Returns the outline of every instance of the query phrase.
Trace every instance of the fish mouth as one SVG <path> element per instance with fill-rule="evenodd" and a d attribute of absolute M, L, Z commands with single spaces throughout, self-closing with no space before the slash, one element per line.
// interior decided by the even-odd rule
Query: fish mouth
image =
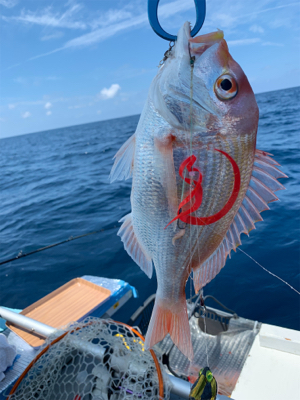
<path fill-rule="evenodd" d="M 219 30 L 217 30 L 217 31 L 202 35 L 197 36 L 192 38 L 191 36 L 189 39 L 190 51 L 192 55 L 200 56 L 201 55 L 209 48 L 215 44 L 219 43 L 224 39 L 224 35 L 223 31 Z"/>
<path fill-rule="evenodd" d="M 175 56 L 183 56 L 181 55 L 194 56 L 199 57 L 209 48 L 215 44 L 220 42 L 224 39 L 224 35 L 223 31 L 219 30 L 207 34 L 199 35 L 195 37 L 191 37 L 191 26 L 189 22 L 185 22 L 184 24 L 178 33 L 177 40 L 175 48 Z"/>

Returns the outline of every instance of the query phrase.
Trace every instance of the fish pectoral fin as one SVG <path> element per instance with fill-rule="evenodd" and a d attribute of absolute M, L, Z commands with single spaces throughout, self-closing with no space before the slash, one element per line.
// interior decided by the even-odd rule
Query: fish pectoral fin
<path fill-rule="evenodd" d="M 131 175 L 133 170 L 134 159 L 135 147 L 135 134 L 133 134 L 123 145 L 119 150 L 114 157 L 115 161 L 110 174 L 110 182 L 117 180 L 123 180 L 129 179 Z"/>
<path fill-rule="evenodd" d="M 154 162 L 153 164 L 155 169 L 154 176 L 156 176 L 165 190 L 165 192 L 168 202 L 168 210 L 170 218 L 173 219 L 177 215 L 178 205 L 177 190 L 176 179 L 176 175 L 173 156 L 173 142 L 174 138 L 171 134 L 163 140 L 155 138 L 154 144 L 155 144 L 154 158 Z"/>
<path fill-rule="evenodd" d="M 276 179 L 288 177 L 277 168 L 278 164 L 275 160 L 271 158 L 269 154 L 260 150 L 256 150 L 252 174 L 247 192 L 238 211 L 235 216 L 223 240 L 219 246 L 209 258 L 201 265 L 194 269 L 194 283 L 195 291 L 197 292 L 215 277 L 225 265 L 226 259 L 232 250 L 236 251 L 236 247 L 242 244 L 240 237 L 242 233 L 248 234 L 252 229 L 255 229 L 255 223 L 262 220 L 260 213 L 265 210 L 269 210 L 268 203 L 278 200 L 277 196 L 273 192 L 284 189 L 283 185 Z"/>
<path fill-rule="evenodd" d="M 146 336 L 145 341 L 145 348 L 148 349 L 153 347 L 157 343 L 164 339 L 165 336 L 169 333 L 173 342 L 177 347 L 189 360 L 193 360 L 193 349 L 191 339 L 189 323 L 185 298 L 185 295 L 173 308 L 172 306 L 168 307 L 162 299 L 157 296 Z"/>
<path fill-rule="evenodd" d="M 136 237 L 132 223 L 132 214 L 130 213 L 122 218 L 119 222 L 123 222 L 123 223 L 119 230 L 117 234 L 121 237 L 122 242 L 124 243 L 124 247 L 128 254 L 138 265 L 145 274 L 151 279 L 153 272 L 152 258 L 147 255 L 146 251 Z"/>

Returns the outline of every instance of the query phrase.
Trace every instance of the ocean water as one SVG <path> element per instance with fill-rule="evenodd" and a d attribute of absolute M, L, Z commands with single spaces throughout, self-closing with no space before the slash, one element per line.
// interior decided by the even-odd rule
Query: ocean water
<path fill-rule="evenodd" d="M 114 154 L 135 130 L 139 116 L 132 116 L 123 118 L 8 138 L 0 140 L 0 165 L 1 171 L 0 202 L 0 262 L 30 251 L 82 234 L 102 229 L 100 233 L 67 243 L 0 266 L 0 305 L 16 308 L 24 308 L 73 278 L 88 274 L 122 279 L 136 287 L 139 293 L 139 299 L 129 301 L 127 312 L 132 312 L 151 294 L 156 291 L 156 276 L 149 280 L 127 254 L 117 233 L 119 225 L 118 220 L 130 211 L 130 198 L 131 180 L 109 184 L 108 178 Z M 273 154 L 289 178 L 281 181 L 287 189 L 276 193 L 281 200 L 270 205 L 270 210 L 262 214 L 264 221 L 256 224 L 256 230 L 250 231 L 250 238 L 242 234 L 243 250 L 265 267 L 300 290 L 299 230 L 300 226 L 299 164 L 300 102 L 300 87 L 257 95 L 260 117 L 257 147 Z M 213 295 L 239 315 L 266 323 L 275 324 L 300 330 L 300 296 L 284 284 L 267 273 L 243 253 L 237 251 L 216 278 L 205 288 L 204 293 Z"/>

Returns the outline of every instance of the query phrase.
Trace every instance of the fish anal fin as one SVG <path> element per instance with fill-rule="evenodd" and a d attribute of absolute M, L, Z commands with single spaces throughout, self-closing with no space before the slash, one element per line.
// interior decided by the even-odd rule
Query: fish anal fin
<path fill-rule="evenodd" d="M 133 170 L 134 157 L 135 149 L 135 133 L 127 140 L 119 150 L 114 157 L 115 161 L 110 174 L 110 182 L 117 180 L 123 180 L 129 179 L 131 175 Z"/>
<path fill-rule="evenodd" d="M 164 339 L 165 336 L 169 333 L 173 342 L 177 347 L 189 360 L 193 360 L 193 351 L 190 332 L 185 296 L 180 299 L 176 305 L 168 304 L 157 296 L 146 336 L 145 341 L 145 347 L 148 349 L 153 347 L 157 343 Z"/>
<path fill-rule="evenodd" d="M 124 247 L 127 252 L 132 259 L 136 262 L 143 272 L 151 279 L 153 272 L 153 268 L 152 261 L 151 257 L 147 255 L 146 251 L 142 245 L 137 238 L 133 228 L 132 219 L 132 214 L 130 213 L 121 219 L 119 222 L 123 222 L 123 223 L 118 232 L 118 236 L 120 236 L 123 243 L 124 243 Z"/>

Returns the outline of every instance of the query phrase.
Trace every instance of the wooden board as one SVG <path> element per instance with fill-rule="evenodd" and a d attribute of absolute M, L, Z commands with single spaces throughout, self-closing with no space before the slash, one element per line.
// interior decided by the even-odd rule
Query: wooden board
<path fill-rule="evenodd" d="M 82 320 L 94 310 L 109 298 L 111 294 L 110 290 L 87 281 L 81 278 L 76 278 L 67 283 L 25 309 L 20 313 L 35 320 L 55 328 L 61 327 L 71 322 Z M 16 326 L 11 323 L 6 323 L 7 327 L 13 331 L 33 347 L 39 347 L 44 343 L 45 339 L 37 334 Z"/>

